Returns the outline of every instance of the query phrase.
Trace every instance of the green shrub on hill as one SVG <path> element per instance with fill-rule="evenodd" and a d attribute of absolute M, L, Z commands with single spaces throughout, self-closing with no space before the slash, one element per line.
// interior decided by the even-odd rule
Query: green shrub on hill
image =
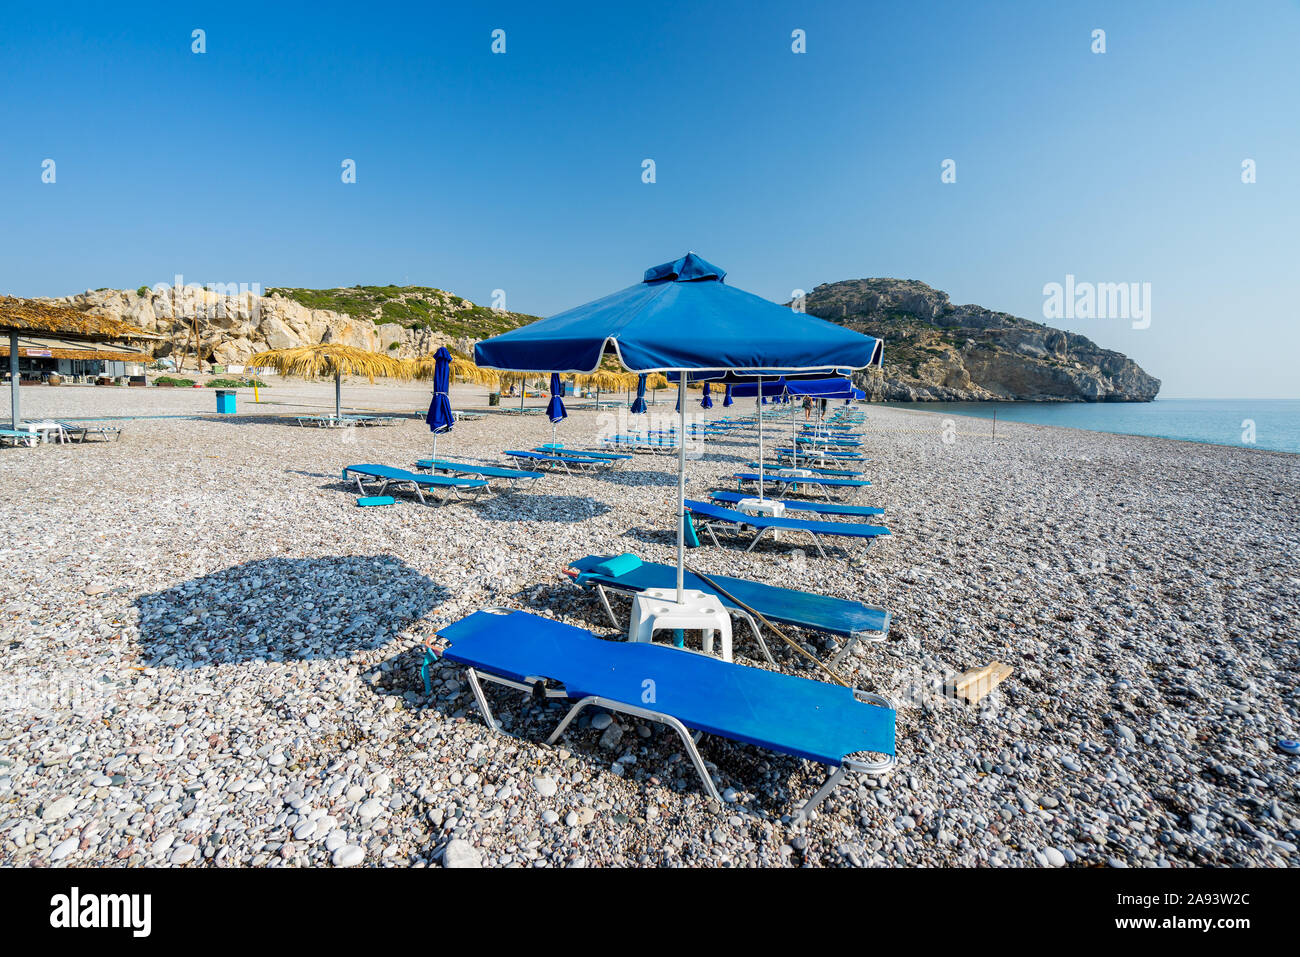
<path fill-rule="evenodd" d="M 536 316 L 500 311 L 477 305 L 457 295 L 433 287 L 388 285 L 384 286 L 360 286 L 323 290 L 295 288 L 271 288 L 266 293 L 291 299 L 311 309 L 329 310 L 356 318 L 370 319 L 379 324 L 394 323 L 407 328 L 424 328 L 451 337 L 483 338 L 501 333 L 536 320 Z"/>

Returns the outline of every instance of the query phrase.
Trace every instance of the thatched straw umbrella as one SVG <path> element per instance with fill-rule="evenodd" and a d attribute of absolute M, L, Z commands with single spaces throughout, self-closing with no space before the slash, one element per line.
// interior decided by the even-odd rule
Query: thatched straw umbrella
<path fill-rule="evenodd" d="M 597 392 L 596 400 L 599 405 L 601 391 L 621 391 L 631 387 L 635 387 L 638 379 L 637 374 L 615 372 L 604 369 L 599 369 L 594 373 L 574 376 L 576 382 L 588 387 L 594 387 Z"/>
<path fill-rule="evenodd" d="M 305 347 L 267 351 L 255 355 L 248 361 L 252 367 L 271 367 L 281 374 L 313 378 L 332 375 L 335 381 L 336 421 L 341 421 L 341 379 L 343 375 L 364 375 L 373 383 L 375 376 L 407 377 L 407 368 L 401 361 L 382 354 L 336 343 L 324 343 Z"/>
<path fill-rule="evenodd" d="M 653 391 L 653 396 L 654 402 L 657 406 L 657 391 L 662 388 L 669 388 L 669 383 L 666 377 L 661 373 L 650 373 L 647 378 L 647 387 Z"/>
<path fill-rule="evenodd" d="M 544 372 L 508 371 L 498 373 L 500 384 L 504 386 L 511 386 L 519 383 L 521 392 L 520 411 L 524 411 L 524 400 L 526 396 L 526 384 L 529 379 L 547 378 L 549 374 Z"/>

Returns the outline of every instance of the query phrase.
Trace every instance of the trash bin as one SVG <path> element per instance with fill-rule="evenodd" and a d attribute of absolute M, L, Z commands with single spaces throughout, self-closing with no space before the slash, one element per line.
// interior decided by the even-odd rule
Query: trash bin
<path fill-rule="evenodd" d="M 501 392 L 491 392 L 488 396 L 488 402 L 489 406 L 500 406 Z"/>
<path fill-rule="evenodd" d="M 216 389 L 217 412 L 221 414 L 236 414 L 236 390 Z"/>

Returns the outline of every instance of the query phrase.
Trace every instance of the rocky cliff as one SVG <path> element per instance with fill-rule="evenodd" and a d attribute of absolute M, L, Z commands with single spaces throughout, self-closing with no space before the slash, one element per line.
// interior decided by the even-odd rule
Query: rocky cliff
<path fill-rule="evenodd" d="M 126 290 L 103 289 L 47 300 L 130 322 L 165 338 L 151 344 L 156 358 L 175 356 L 192 365 L 194 361 L 193 331 L 197 325 L 200 354 L 205 362 L 240 365 L 256 352 L 334 341 L 403 358 L 430 352 L 445 344 L 470 352 L 472 342 L 532 321 L 537 317 L 482 307 L 451 293 L 426 287 L 355 287 L 331 290 L 271 289 L 266 296 L 248 292 L 223 292 L 192 285 L 173 288 Z"/>
<path fill-rule="evenodd" d="M 850 280 L 819 286 L 806 296 L 806 312 L 885 340 L 884 369 L 854 376 L 873 399 L 891 401 L 1151 401 L 1159 391 L 1160 382 L 1122 354 L 1101 348 L 1086 337 L 974 305 L 952 305 L 947 294 L 918 281 L 879 278 Z"/>

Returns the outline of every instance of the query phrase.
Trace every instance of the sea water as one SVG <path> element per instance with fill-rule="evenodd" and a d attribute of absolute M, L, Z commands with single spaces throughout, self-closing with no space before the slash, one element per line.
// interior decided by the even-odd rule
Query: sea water
<path fill-rule="evenodd" d="M 1034 424 L 1069 427 L 1110 433 L 1131 434 L 1294 453 L 1300 453 L 1300 399 L 1272 400 L 1228 399 L 1159 399 L 1146 403 L 927 402 L 915 403 L 886 403 L 892 407 L 937 413 L 975 416 Z"/>

